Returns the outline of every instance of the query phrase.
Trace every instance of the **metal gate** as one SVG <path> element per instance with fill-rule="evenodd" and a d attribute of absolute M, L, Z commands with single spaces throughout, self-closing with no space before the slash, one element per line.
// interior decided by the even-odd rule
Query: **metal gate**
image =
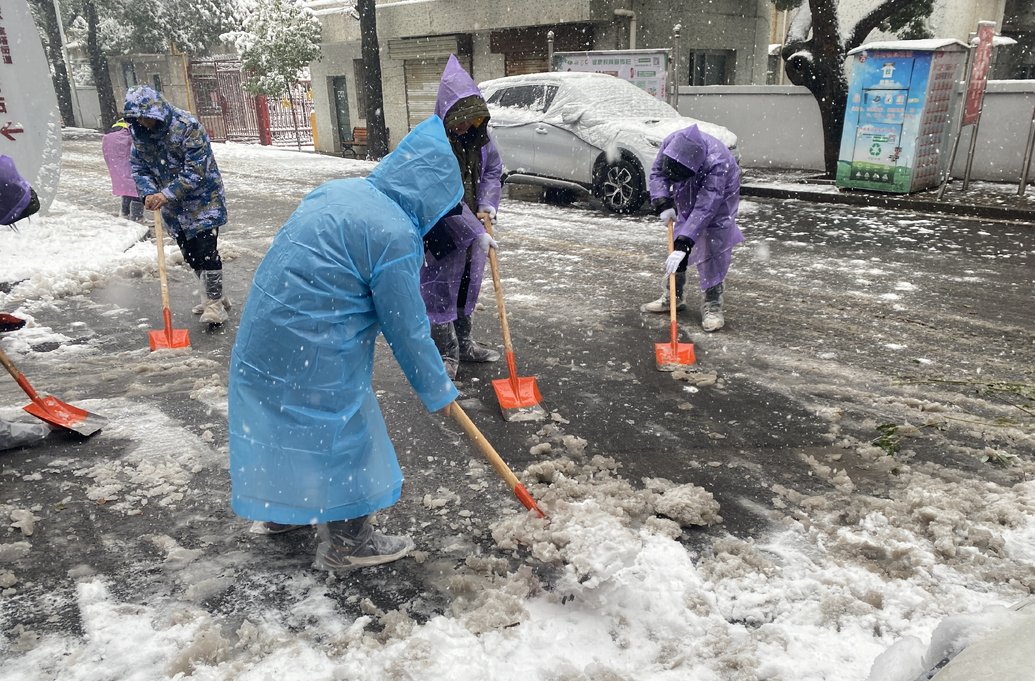
<path fill-rule="evenodd" d="M 273 144 L 279 146 L 291 146 L 299 144 L 307 146 L 313 146 L 312 117 L 313 107 L 311 85 L 310 81 L 300 81 L 291 87 L 290 96 L 285 96 L 279 99 L 267 98 L 270 131 Z"/>
<path fill-rule="evenodd" d="M 244 91 L 241 69 L 241 61 L 234 59 L 224 58 L 195 59 L 190 62 L 189 73 L 197 109 L 196 115 L 205 127 L 212 141 L 259 141 L 259 125 L 256 113 L 256 98 Z"/>
<path fill-rule="evenodd" d="M 239 60 L 231 58 L 209 58 L 192 60 L 189 65 L 189 72 L 196 108 L 195 115 L 204 126 L 212 141 L 258 142 L 285 146 L 313 144 L 312 120 L 313 105 L 310 81 L 300 81 L 292 87 L 290 95 L 279 99 L 252 96 L 243 87 L 245 79 Z"/>

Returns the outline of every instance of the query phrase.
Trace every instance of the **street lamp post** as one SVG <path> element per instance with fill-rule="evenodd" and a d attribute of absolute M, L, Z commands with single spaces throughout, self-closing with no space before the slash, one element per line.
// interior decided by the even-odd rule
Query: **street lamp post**
<path fill-rule="evenodd" d="M 74 115 L 76 119 L 72 123 L 74 127 L 77 124 L 83 126 L 82 113 L 78 97 L 72 65 L 68 55 L 66 38 L 61 17 L 61 13 L 59 4 L 59 0 L 53 0 L 55 14 L 61 45 L 62 56 L 64 60 L 67 70 Z"/>

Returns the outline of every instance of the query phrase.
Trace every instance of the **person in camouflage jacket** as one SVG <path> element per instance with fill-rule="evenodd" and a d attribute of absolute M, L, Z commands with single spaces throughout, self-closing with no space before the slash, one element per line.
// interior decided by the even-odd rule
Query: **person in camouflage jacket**
<path fill-rule="evenodd" d="M 160 210 L 168 232 L 176 239 L 184 258 L 204 285 L 206 301 L 193 309 L 203 322 L 218 324 L 227 320 L 230 302 L 223 292 L 222 265 L 217 246 L 218 230 L 227 220 L 223 185 L 208 136 L 200 122 L 190 114 L 170 104 L 155 89 L 138 85 L 127 92 L 124 109 L 124 119 L 128 123 L 134 142 L 130 157 L 130 166 L 135 184 L 147 210 Z"/>

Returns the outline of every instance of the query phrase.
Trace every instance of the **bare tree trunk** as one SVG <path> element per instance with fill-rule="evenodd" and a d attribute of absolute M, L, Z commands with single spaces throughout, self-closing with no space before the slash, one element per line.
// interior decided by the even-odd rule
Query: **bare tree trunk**
<path fill-rule="evenodd" d="M 37 16 L 42 19 L 46 42 L 45 46 L 53 72 L 52 77 L 61 117 L 66 125 L 74 127 L 77 123 L 73 110 L 71 93 L 67 68 L 62 53 L 60 35 L 58 28 L 56 11 L 52 0 L 31 0 L 37 11 Z"/>
<path fill-rule="evenodd" d="M 364 89 L 366 100 L 367 154 L 369 159 L 378 160 L 388 154 L 388 138 L 384 115 L 380 54 L 376 23 L 376 10 L 374 0 L 357 0 L 356 8 L 360 16 L 360 24 L 362 41 L 362 56 L 365 68 Z"/>
<path fill-rule="evenodd" d="M 98 96 L 101 118 L 102 131 L 109 129 L 119 118 L 119 107 L 115 99 L 107 58 L 100 49 L 97 37 L 98 17 L 94 0 L 84 0 L 83 9 L 86 14 L 88 27 L 87 50 Z"/>

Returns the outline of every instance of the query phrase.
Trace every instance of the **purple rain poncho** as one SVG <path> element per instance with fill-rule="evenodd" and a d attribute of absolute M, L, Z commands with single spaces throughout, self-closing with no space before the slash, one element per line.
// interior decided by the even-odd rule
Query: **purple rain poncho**
<path fill-rule="evenodd" d="M 17 221 L 31 201 L 30 183 L 24 179 L 16 169 L 14 160 L 3 154 L 0 158 L 0 224 L 10 225 Z"/>
<path fill-rule="evenodd" d="M 112 193 L 117 196 L 139 197 L 130 165 L 130 156 L 134 144 L 128 126 L 119 128 L 102 136 L 102 153 L 108 169 L 112 184 Z"/>
<path fill-rule="evenodd" d="M 674 132 L 664 139 L 651 171 L 649 185 L 652 200 L 669 196 L 674 200 L 677 213 L 674 228 L 674 237 L 685 236 L 695 243 L 688 260 L 698 268 L 701 289 L 705 290 L 723 281 L 729 269 L 732 247 L 744 240 L 743 234 L 736 224 L 735 219 L 739 205 L 740 176 L 739 167 L 727 147 L 718 139 L 700 131 L 694 124 L 688 128 Z M 666 155 L 694 171 L 695 175 L 687 180 L 674 183 L 670 194 L 669 181 L 661 174 L 662 160 Z"/>
<path fill-rule="evenodd" d="M 501 192 L 502 160 L 492 138 L 481 148 L 481 173 L 478 183 L 476 205 L 472 207 L 465 203 L 462 214 L 444 219 L 456 248 L 438 260 L 428 251 L 420 272 L 421 292 L 431 324 L 448 324 L 456 319 L 458 314 L 457 305 L 461 283 L 469 257 L 470 261 L 470 282 L 463 315 L 472 315 L 479 296 L 487 254 L 473 244 L 475 239 L 486 230 L 475 214 L 478 205 L 489 205 L 498 210 Z M 474 95 L 481 97 L 481 93 L 473 79 L 452 54 L 443 72 L 436 103 L 435 114 L 444 120 L 449 109 L 461 99 Z"/>

